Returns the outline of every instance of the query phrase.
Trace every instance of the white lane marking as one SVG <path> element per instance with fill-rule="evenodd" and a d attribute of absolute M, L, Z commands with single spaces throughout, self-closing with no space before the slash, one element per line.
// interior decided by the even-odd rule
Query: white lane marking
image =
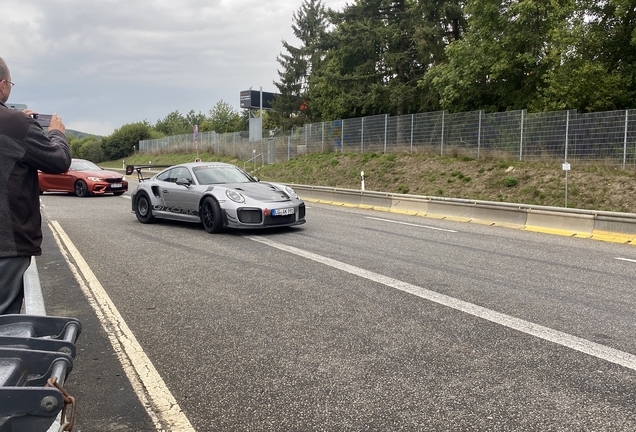
<path fill-rule="evenodd" d="M 632 259 L 623 258 L 619 257 L 614 258 L 617 260 L 627 261 L 628 262 L 636 263 L 636 260 Z"/>
<path fill-rule="evenodd" d="M 127 199 L 131 199 L 132 198 L 128 195 L 122 195 L 120 196 Z"/>
<path fill-rule="evenodd" d="M 175 399 L 160 376 L 100 283 L 77 249 L 56 220 L 49 224 L 53 232 L 56 240 L 82 290 L 85 294 L 107 334 L 117 356 L 137 395 L 158 431 L 168 430 L 190 432 L 195 430 L 181 410 Z M 68 257 L 66 249 L 74 260 L 75 264 Z"/>
<path fill-rule="evenodd" d="M 428 229 L 448 232 L 455 233 L 459 231 L 457 231 L 448 229 L 444 229 L 430 226 L 409 223 L 392 220 L 380 218 L 372 217 L 365 217 L 365 218 L 374 220 L 387 222 L 411 226 Z"/>
<path fill-rule="evenodd" d="M 346 272 L 417 296 L 424 299 L 449 307 L 492 322 L 572 349 L 631 369 L 636 371 L 636 355 L 622 351 L 562 332 L 511 316 L 417 286 L 316 254 L 261 237 L 245 236 L 249 239 Z"/>

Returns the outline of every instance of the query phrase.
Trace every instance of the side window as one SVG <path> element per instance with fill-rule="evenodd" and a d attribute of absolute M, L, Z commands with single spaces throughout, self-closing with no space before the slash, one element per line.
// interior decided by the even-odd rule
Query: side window
<path fill-rule="evenodd" d="M 174 178 L 173 182 L 180 178 L 184 178 L 188 180 L 190 183 L 194 183 L 191 175 L 188 169 L 183 167 L 181 168 L 176 168 L 174 171 L 174 175 L 170 175 Z"/>
<path fill-rule="evenodd" d="M 172 170 L 168 170 L 157 176 L 157 180 L 168 182 L 170 182 L 171 181 L 170 176 Z"/>

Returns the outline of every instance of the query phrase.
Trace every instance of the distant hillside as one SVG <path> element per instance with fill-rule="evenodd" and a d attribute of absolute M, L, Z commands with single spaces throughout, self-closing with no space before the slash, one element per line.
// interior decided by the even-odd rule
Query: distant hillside
<path fill-rule="evenodd" d="M 66 133 L 67 135 L 71 135 L 78 139 L 80 139 L 89 136 L 94 136 L 99 138 L 103 138 L 103 136 L 96 135 L 82 132 L 74 130 L 68 129 L 66 129 Z"/>

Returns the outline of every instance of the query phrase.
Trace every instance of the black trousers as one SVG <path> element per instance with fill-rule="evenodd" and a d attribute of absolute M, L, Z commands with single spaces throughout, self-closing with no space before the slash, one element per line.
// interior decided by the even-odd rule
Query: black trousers
<path fill-rule="evenodd" d="M 7 258 L 0 258 L 0 314 L 18 314 L 21 310 L 24 297 L 24 292 L 23 275 L 29 266 L 31 261 L 31 257 L 9 257 Z"/>

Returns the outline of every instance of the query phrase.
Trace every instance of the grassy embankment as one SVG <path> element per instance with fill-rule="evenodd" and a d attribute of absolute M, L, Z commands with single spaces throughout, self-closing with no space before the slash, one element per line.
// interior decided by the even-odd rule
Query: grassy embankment
<path fill-rule="evenodd" d="M 385 192 L 482 200 L 563 207 L 565 203 L 565 174 L 559 161 L 535 162 L 525 162 L 495 159 L 442 156 L 426 154 L 378 154 L 374 153 L 356 154 L 327 153 L 309 154 L 281 163 L 255 167 L 252 163 L 245 164 L 237 159 L 203 153 L 198 156 L 204 161 L 220 161 L 232 163 L 263 179 L 288 183 L 356 189 L 360 189 L 360 171 L 365 172 L 365 189 Z M 578 164 L 574 162 L 568 174 L 568 207 L 573 208 L 636 213 L 636 167 L 632 166 L 624 170 L 596 164 Z M 197 156 L 193 153 L 177 154 L 135 155 L 126 159 L 125 164 L 155 164 L 168 165 L 192 161 Z M 121 168 L 123 161 L 119 160 L 99 164 L 105 167 Z"/>

